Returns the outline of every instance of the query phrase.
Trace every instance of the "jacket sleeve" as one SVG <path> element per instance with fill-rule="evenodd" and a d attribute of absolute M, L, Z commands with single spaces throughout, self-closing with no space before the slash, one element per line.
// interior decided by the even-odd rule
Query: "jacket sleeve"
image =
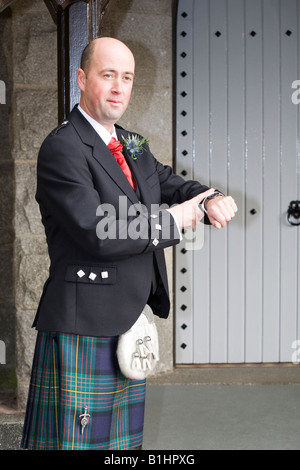
<path fill-rule="evenodd" d="M 161 190 L 161 198 L 162 202 L 170 206 L 181 203 L 196 196 L 205 191 L 209 189 L 209 187 L 200 183 L 200 182 L 192 180 L 185 180 L 180 176 L 174 173 L 171 167 L 167 165 L 164 165 L 158 161 L 152 156 L 155 160 L 156 170 L 159 177 L 159 181 Z M 210 225 L 210 222 L 206 214 L 205 215 L 203 221 L 205 224 Z"/>

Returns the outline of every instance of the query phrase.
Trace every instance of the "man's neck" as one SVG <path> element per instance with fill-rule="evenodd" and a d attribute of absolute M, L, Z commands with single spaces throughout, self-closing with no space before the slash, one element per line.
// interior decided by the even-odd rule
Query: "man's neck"
<path fill-rule="evenodd" d="M 80 105 L 78 105 L 78 109 L 82 114 L 88 121 L 106 144 L 106 145 L 110 142 L 111 138 L 111 137 L 115 137 L 117 139 L 116 131 L 115 129 L 115 125 L 114 127 L 113 125 L 112 132 L 110 132 L 101 124 L 89 115 L 86 111 L 82 109 Z"/>

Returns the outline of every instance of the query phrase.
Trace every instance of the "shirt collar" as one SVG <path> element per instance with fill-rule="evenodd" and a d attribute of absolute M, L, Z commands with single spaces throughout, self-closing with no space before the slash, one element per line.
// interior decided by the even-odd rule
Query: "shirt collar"
<path fill-rule="evenodd" d="M 88 121 L 92 126 L 107 146 L 110 141 L 112 137 L 114 137 L 118 140 L 115 127 L 114 128 L 112 134 L 108 133 L 110 132 L 88 114 L 78 105 L 78 109 L 82 114 Z"/>

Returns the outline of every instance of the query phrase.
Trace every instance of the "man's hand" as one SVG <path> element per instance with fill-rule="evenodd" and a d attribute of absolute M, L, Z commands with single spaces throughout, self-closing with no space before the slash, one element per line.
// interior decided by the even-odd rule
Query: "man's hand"
<path fill-rule="evenodd" d="M 212 225 L 218 229 L 225 227 L 227 223 L 234 217 L 238 209 L 234 200 L 231 196 L 219 196 L 219 195 L 211 199 L 207 200 L 205 207 L 207 211 L 207 215 Z"/>
<path fill-rule="evenodd" d="M 175 206 L 171 207 L 169 210 L 174 216 L 178 224 L 180 229 L 193 229 L 201 220 L 204 216 L 203 212 L 199 207 L 200 202 L 207 196 L 213 193 L 214 189 L 210 189 L 202 193 L 201 193 L 193 198 Z"/>
<path fill-rule="evenodd" d="M 204 216 L 204 212 L 199 207 L 200 202 L 206 197 L 214 192 L 214 189 L 210 189 L 206 191 L 185 202 L 172 207 L 169 210 L 174 216 L 178 224 L 180 229 L 193 229 L 201 220 Z M 215 197 L 206 201 L 205 206 L 207 211 L 207 215 L 212 225 L 218 229 L 226 226 L 227 222 L 233 218 L 238 209 L 233 198 L 230 196 L 218 196 Z"/>

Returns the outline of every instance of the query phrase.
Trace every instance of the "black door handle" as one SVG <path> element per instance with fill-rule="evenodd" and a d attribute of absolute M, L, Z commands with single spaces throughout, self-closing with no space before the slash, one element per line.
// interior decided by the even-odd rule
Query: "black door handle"
<path fill-rule="evenodd" d="M 287 212 L 287 219 L 290 224 L 294 226 L 296 226 L 300 225 L 300 202 L 299 200 L 295 200 L 290 202 Z"/>

